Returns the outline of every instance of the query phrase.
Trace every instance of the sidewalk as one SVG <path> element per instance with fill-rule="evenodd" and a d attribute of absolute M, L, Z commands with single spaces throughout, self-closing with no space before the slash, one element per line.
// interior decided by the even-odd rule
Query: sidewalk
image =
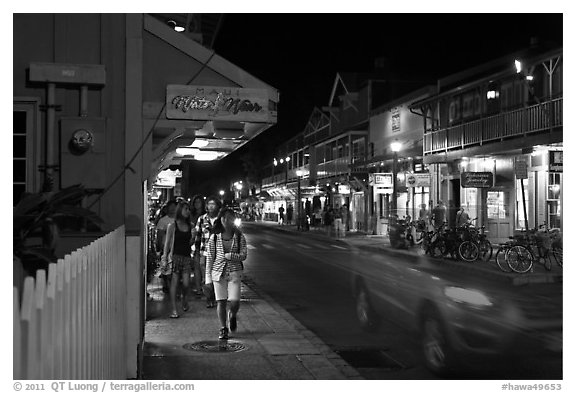
<path fill-rule="evenodd" d="M 147 321 L 145 327 L 145 340 L 141 378 L 148 380 L 305 380 L 363 379 L 352 367 L 270 298 L 259 290 L 256 285 L 247 278 L 242 283 L 241 307 L 238 316 L 238 330 L 231 334 L 225 351 L 220 350 L 217 336 L 219 327 L 215 308 L 206 309 L 204 299 L 196 299 L 192 293 L 188 296 L 190 309 L 183 314 L 179 305 L 180 318 L 174 319 L 169 318 L 170 311 L 169 296 L 162 293 L 159 280 L 155 277 L 148 287 L 151 297 L 147 302 Z"/>
<path fill-rule="evenodd" d="M 450 269 L 466 272 L 472 271 L 481 276 L 497 280 L 509 281 L 514 285 L 521 285 L 531 283 L 560 282 L 563 278 L 563 270 L 553 262 L 552 271 L 546 271 L 542 265 L 535 261 L 533 271 L 525 274 L 509 273 L 501 271 L 495 263 L 494 258 L 497 248 L 493 247 L 493 258 L 487 262 L 478 261 L 470 263 L 447 258 L 443 259 L 434 259 L 428 256 L 423 256 L 419 254 L 420 247 L 416 246 L 408 249 L 396 249 L 391 247 L 388 235 L 367 235 L 361 232 L 347 232 L 345 238 L 335 238 L 334 235 L 328 236 L 323 228 L 313 228 L 309 231 L 299 231 L 295 225 L 279 225 L 275 222 L 264 221 L 262 222 L 252 222 L 248 224 L 265 226 L 275 230 L 316 239 L 320 241 L 340 241 L 354 248 L 376 252 L 386 255 L 401 255 L 412 260 L 420 258 L 429 258 L 436 263 L 448 265 Z"/>

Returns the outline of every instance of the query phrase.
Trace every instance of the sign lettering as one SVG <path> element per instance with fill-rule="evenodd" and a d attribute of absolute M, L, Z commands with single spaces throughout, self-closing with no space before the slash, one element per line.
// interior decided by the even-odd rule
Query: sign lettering
<path fill-rule="evenodd" d="M 241 121 L 254 122 L 275 122 L 276 112 L 269 110 L 268 92 L 264 89 L 253 89 L 207 86 L 168 85 L 166 100 L 166 116 L 171 119 Z"/>
<path fill-rule="evenodd" d="M 549 151 L 549 171 L 552 172 L 563 172 L 563 151 Z"/>
<path fill-rule="evenodd" d="M 493 186 L 493 176 L 492 172 L 461 172 L 461 188 L 489 188 Z"/>
<path fill-rule="evenodd" d="M 430 175 L 428 174 L 407 174 L 406 179 L 406 187 L 430 187 Z"/>
<path fill-rule="evenodd" d="M 527 179 L 528 177 L 527 165 L 526 161 L 520 160 L 516 160 L 515 163 L 515 175 L 517 179 Z"/>
<path fill-rule="evenodd" d="M 399 132 L 400 130 L 400 112 L 398 107 L 396 107 L 392 109 L 391 123 L 392 121 L 392 132 Z"/>
<path fill-rule="evenodd" d="M 373 173 L 375 174 L 370 174 L 370 185 L 375 186 L 385 187 L 389 187 L 391 188 L 393 187 L 392 182 L 392 173 Z"/>

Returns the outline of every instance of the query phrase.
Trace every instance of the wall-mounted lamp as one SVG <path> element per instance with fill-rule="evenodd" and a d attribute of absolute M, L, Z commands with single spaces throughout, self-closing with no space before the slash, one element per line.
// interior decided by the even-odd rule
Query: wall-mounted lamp
<path fill-rule="evenodd" d="M 488 91 L 487 92 L 487 98 L 488 100 L 493 99 L 495 99 L 499 97 L 499 91 L 494 90 L 490 90 Z"/>
<path fill-rule="evenodd" d="M 185 27 L 178 25 L 176 21 L 172 20 L 168 20 L 166 23 L 177 32 L 181 32 L 185 31 Z"/>

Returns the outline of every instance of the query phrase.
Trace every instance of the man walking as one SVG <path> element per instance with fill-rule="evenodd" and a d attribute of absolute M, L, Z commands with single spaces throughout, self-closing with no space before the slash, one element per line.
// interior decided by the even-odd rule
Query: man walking
<path fill-rule="evenodd" d="M 221 207 L 221 202 L 216 196 L 211 196 L 206 199 L 206 207 L 207 213 L 199 217 L 194 230 L 193 235 L 194 238 L 200 236 L 200 265 L 202 277 L 205 277 L 206 265 L 206 257 L 208 256 L 207 245 Z M 212 299 L 207 296 L 207 308 L 211 308 L 215 307 L 215 299 Z M 197 242 L 193 247 L 193 251 L 194 253 Z"/>

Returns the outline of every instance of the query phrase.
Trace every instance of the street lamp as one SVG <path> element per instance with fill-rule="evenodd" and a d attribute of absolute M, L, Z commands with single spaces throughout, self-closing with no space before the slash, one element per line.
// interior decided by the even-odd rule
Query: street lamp
<path fill-rule="evenodd" d="M 297 228 L 299 231 L 302 227 L 302 223 L 301 204 L 301 176 L 303 175 L 303 171 L 302 170 L 298 170 L 296 171 L 297 179 L 297 200 L 298 206 L 297 211 L 298 217 L 297 221 L 298 223 Z"/>
<path fill-rule="evenodd" d="M 393 184 L 392 207 L 392 213 L 397 215 L 397 172 L 398 152 L 400 151 L 402 144 L 396 141 L 391 144 L 391 149 L 393 153 Z"/>

